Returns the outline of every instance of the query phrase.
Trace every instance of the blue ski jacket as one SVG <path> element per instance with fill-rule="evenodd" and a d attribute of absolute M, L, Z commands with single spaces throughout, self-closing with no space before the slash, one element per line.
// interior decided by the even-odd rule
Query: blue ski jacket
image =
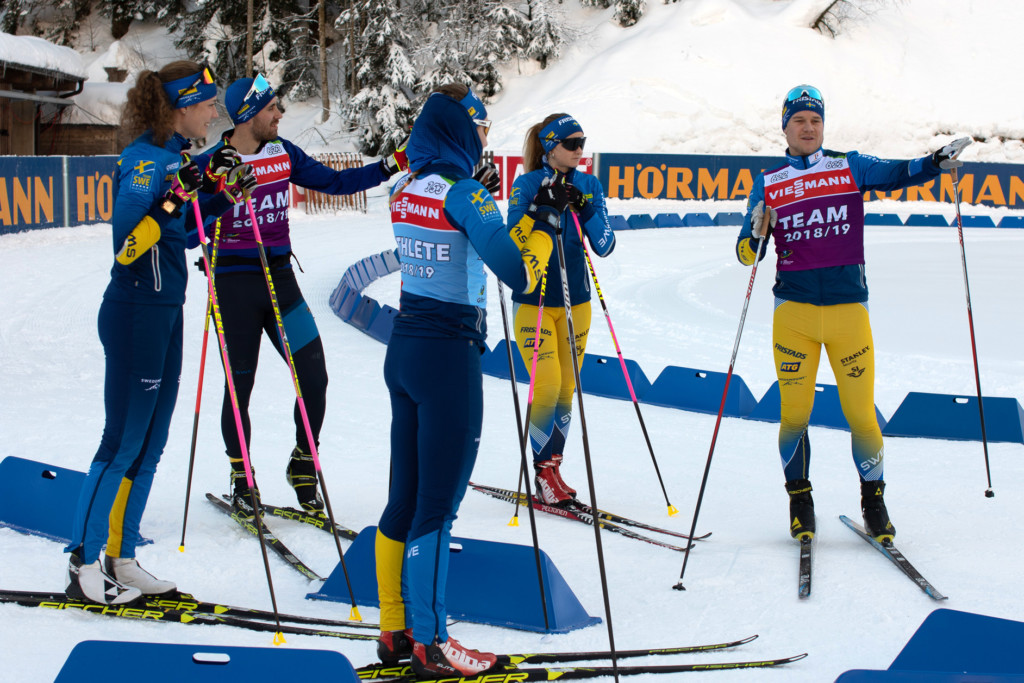
<path fill-rule="evenodd" d="M 566 181 L 581 191 L 595 210 L 585 219 L 580 217 L 579 222 L 595 253 L 602 257 L 609 255 L 615 247 L 615 235 L 609 223 L 603 189 L 598 178 L 572 168 L 566 175 Z M 561 216 L 562 235 L 570 300 L 573 306 L 591 300 L 590 283 L 582 243 L 571 209 L 566 209 Z M 553 175 L 554 170 L 545 162 L 541 168 L 525 174 L 515 180 L 509 200 L 507 225 L 510 229 L 524 217 L 543 180 Z M 557 253 L 553 252 L 548 264 L 544 306 L 564 307 L 562 285 Z M 535 291 L 527 292 L 513 291 L 512 298 L 514 302 L 539 305 L 539 284 Z"/>

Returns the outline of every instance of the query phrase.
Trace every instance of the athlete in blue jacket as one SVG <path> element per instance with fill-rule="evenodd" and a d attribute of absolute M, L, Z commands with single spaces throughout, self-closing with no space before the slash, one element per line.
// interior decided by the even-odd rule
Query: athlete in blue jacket
<path fill-rule="evenodd" d="M 564 183 L 548 183 L 536 193 L 535 208 L 509 233 L 491 195 L 471 174 L 481 155 L 489 125 L 484 106 L 465 85 L 446 85 L 430 95 L 416 120 L 408 147 L 411 174 L 399 182 L 391 197 L 391 215 L 401 263 L 402 285 L 400 308 L 387 349 L 384 374 L 392 405 L 391 450 L 391 480 L 387 505 L 381 517 L 376 538 L 376 566 L 381 609 L 378 654 L 385 663 L 411 656 L 412 669 L 421 677 L 474 676 L 495 666 L 496 656 L 467 649 L 447 634 L 445 600 L 451 526 L 466 490 L 478 450 L 483 408 L 481 354 L 484 350 L 486 290 L 485 265 L 516 291 L 530 291 L 539 280 L 551 253 L 553 228 L 569 200 Z"/>
<path fill-rule="evenodd" d="M 568 114 L 558 113 L 550 115 L 529 129 L 524 142 L 524 174 L 514 182 L 509 202 L 508 226 L 515 227 L 527 211 L 532 199 L 544 180 L 557 172 L 564 175 L 570 186 L 571 205 L 560 217 L 575 342 L 570 344 L 560 270 L 556 259 L 551 259 L 547 273 L 534 385 L 534 398 L 529 430 L 536 476 L 537 495 L 545 504 L 558 505 L 574 499 L 576 492 L 561 478 L 560 467 L 571 420 L 575 381 L 572 352 L 582 364 L 591 322 L 590 281 L 580 227 L 597 255 L 605 257 L 615 248 L 615 237 L 608 221 L 603 189 L 596 177 L 577 171 L 586 139 L 578 122 Z M 515 307 L 514 333 L 521 354 L 528 369 L 532 366 L 540 299 L 540 287 L 528 292 L 513 292 Z"/>
<path fill-rule="evenodd" d="M 194 163 L 183 163 L 181 154 L 190 147 L 189 138 L 205 138 L 210 121 L 216 117 L 216 88 L 209 70 L 191 62 L 177 60 L 156 71 L 142 71 L 127 96 L 126 118 L 135 129 L 147 129 L 120 155 L 114 180 L 113 243 L 114 264 L 99 312 L 98 328 L 106 359 L 104 398 L 106 420 L 101 442 L 82 487 L 72 531 L 67 582 L 68 596 L 100 603 L 123 604 L 143 594 L 159 594 L 175 590 L 175 583 L 157 579 L 140 567 L 134 553 L 140 541 L 139 526 L 159 460 L 165 445 L 179 384 L 182 359 L 182 309 L 187 281 L 186 242 L 195 237 L 195 221 L 189 203 L 201 184 L 201 173 Z M 229 203 L 223 196 L 211 196 L 201 208 L 208 212 L 223 212 Z M 101 566 L 98 555 L 105 544 L 105 563 Z"/>
<path fill-rule="evenodd" d="M 754 263 L 766 215 L 777 255 L 773 347 L 781 401 L 779 445 L 790 501 L 790 530 L 793 538 L 808 539 L 814 536 L 815 524 L 809 477 L 810 444 L 807 432 L 821 350 L 823 344 L 835 375 L 842 408 L 851 430 L 853 458 L 860 478 L 865 529 L 876 539 L 893 539 L 895 532 L 883 500 L 883 443 L 874 408 L 874 350 L 867 306 L 868 294 L 864 265 L 864 192 L 894 190 L 929 181 L 950 165 L 969 140 L 961 139 L 931 155 L 907 161 L 884 160 L 853 152 L 841 153 L 823 149 L 824 103 L 819 90 L 803 84 L 790 90 L 783 103 L 782 125 L 787 141 L 786 165 L 762 173 L 755 180 L 737 245 L 738 260 L 747 265 Z"/>
<path fill-rule="evenodd" d="M 255 169 L 258 185 L 253 189 L 251 198 L 268 261 L 312 435 L 317 447 L 325 415 L 328 378 L 323 346 L 316 323 L 298 285 L 291 264 L 289 211 L 289 183 L 331 195 L 353 194 L 378 185 L 398 171 L 405 155 L 399 152 L 389 158 L 358 168 L 337 171 L 320 163 L 278 135 L 278 124 L 283 115 L 274 91 L 263 77 L 238 79 L 227 88 L 224 102 L 235 128 L 224 133 L 220 142 L 196 159 L 201 167 L 216 168 L 235 156 Z M 240 202 L 221 217 L 220 239 L 215 260 L 215 279 L 234 385 L 248 448 L 252 432 L 248 408 L 254 385 L 262 336 L 264 332 L 283 359 L 284 354 L 246 203 Z M 304 511 L 325 519 L 309 437 L 296 399 L 293 411 L 296 443 L 286 469 L 286 477 Z M 237 514 L 250 520 L 254 517 L 231 398 L 226 381 L 222 409 L 222 433 L 231 468 L 232 504 Z"/>

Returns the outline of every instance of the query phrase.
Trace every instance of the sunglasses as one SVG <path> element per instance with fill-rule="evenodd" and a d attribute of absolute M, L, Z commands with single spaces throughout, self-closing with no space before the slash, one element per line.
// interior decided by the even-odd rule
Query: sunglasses
<path fill-rule="evenodd" d="M 271 88 L 269 83 L 262 74 L 258 74 L 255 78 L 250 88 L 244 97 L 238 111 L 237 110 L 236 115 L 240 114 L 252 97 L 257 96 Z"/>
<path fill-rule="evenodd" d="M 477 126 L 483 128 L 485 134 L 488 134 L 490 129 L 492 125 L 492 121 L 488 119 L 473 119 L 473 123 Z"/>
<path fill-rule="evenodd" d="M 584 135 L 583 137 L 569 138 L 561 140 L 557 140 L 556 142 L 562 145 L 566 149 L 570 151 L 582 150 L 586 142 L 587 139 Z"/>
<path fill-rule="evenodd" d="M 210 85 L 215 83 L 215 78 L 212 70 L 209 66 L 204 64 L 194 80 L 189 87 L 181 91 L 173 103 L 173 108 L 177 108 L 179 102 L 184 95 L 193 93 L 200 84 Z"/>
<path fill-rule="evenodd" d="M 788 103 L 794 102 L 798 100 L 802 97 L 807 96 L 824 102 L 823 94 L 815 87 L 807 85 L 800 85 L 791 89 L 787 94 L 785 100 Z"/>

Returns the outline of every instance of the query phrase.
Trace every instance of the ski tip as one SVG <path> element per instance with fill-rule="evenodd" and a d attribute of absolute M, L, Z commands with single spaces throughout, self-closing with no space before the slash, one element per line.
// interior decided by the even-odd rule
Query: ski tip
<path fill-rule="evenodd" d="M 670 504 L 668 506 L 668 515 L 669 517 L 673 517 L 679 514 L 679 510 L 674 506 Z"/>

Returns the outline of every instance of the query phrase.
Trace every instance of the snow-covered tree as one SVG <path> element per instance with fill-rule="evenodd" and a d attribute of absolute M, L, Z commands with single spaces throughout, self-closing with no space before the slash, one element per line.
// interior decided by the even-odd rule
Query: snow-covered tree
<path fill-rule="evenodd" d="M 615 0 L 615 12 L 614 17 L 619 24 L 624 27 L 629 27 L 635 25 L 643 15 L 646 7 L 646 0 Z"/>
<path fill-rule="evenodd" d="M 528 40 L 525 49 L 526 56 L 539 61 L 542 68 L 546 68 L 548 61 L 559 56 L 563 37 L 562 27 L 556 19 L 550 0 L 528 0 L 528 13 L 529 27 Z"/>
<path fill-rule="evenodd" d="M 388 153 L 407 137 L 415 111 L 414 105 L 415 89 L 419 76 L 409 52 L 415 40 L 403 24 L 403 16 L 398 0 L 354 0 L 352 7 L 341 14 L 335 27 L 343 32 L 353 26 L 361 26 L 355 45 L 356 60 L 351 66 L 354 84 L 350 98 L 342 108 L 342 114 L 358 134 L 362 151 L 369 154 Z"/>

